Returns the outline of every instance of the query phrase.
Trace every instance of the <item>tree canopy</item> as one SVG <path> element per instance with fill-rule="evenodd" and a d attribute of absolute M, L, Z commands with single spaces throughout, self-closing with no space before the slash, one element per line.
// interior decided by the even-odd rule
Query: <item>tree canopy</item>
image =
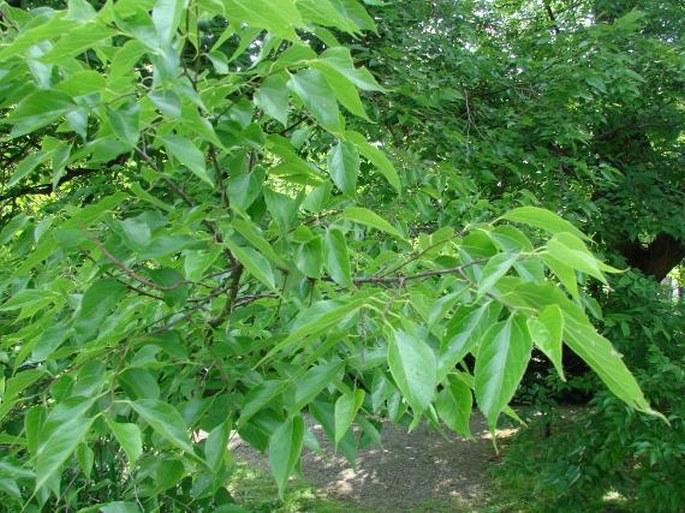
<path fill-rule="evenodd" d="M 352 0 L 127 0 L 100 2 L 71 0 L 64 6 L 0 5 L 0 107 L 3 113 L 0 181 L 0 333 L 2 337 L 0 495 L 27 512 L 62 506 L 87 511 L 189 510 L 234 511 L 224 485 L 234 466 L 226 443 L 232 430 L 267 454 L 280 490 L 296 469 L 303 446 L 316 444 L 303 418 L 310 414 L 351 462 L 359 445 L 380 441 L 380 424 L 385 418 L 412 427 L 423 421 L 467 435 L 473 407 L 480 409 L 493 431 L 501 414 L 517 417 L 509 405 L 536 347 L 563 376 L 562 347 L 572 350 L 628 406 L 654 414 L 620 355 L 590 320 L 601 315 L 592 291 L 609 285 L 606 276 L 630 265 L 661 280 L 684 257 L 682 22 L 661 3 L 646 11 L 634 11 L 630 2 L 510 2 L 503 8 L 488 2 L 406 1 L 390 5 Z"/>

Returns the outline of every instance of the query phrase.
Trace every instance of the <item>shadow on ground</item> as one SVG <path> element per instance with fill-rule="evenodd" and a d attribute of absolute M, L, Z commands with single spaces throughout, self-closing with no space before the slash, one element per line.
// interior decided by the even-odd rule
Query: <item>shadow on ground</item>
<path fill-rule="evenodd" d="M 343 455 L 334 455 L 330 445 L 323 439 L 321 427 L 312 424 L 311 428 L 325 450 L 325 455 L 310 452 L 304 453 L 302 467 L 304 477 L 330 497 L 378 512 L 404 512 L 418 508 L 422 511 L 432 511 L 426 504 L 454 505 L 453 511 L 467 511 L 472 507 L 482 503 L 487 493 L 488 483 L 487 469 L 498 459 L 491 438 L 482 418 L 475 417 L 472 423 L 473 440 L 467 440 L 454 434 L 441 434 L 422 426 L 410 433 L 400 427 L 386 425 L 382 433 L 383 447 L 376 446 L 359 451 L 356 467 L 352 469 Z M 236 457 L 258 467 L 268 468 L 265 458 L 238 439 L 231 444 Z M 514 430 L 498 431 L 498 438 L 509 436 Z M 437 507 L 435 511 L 448 511 Z"/>

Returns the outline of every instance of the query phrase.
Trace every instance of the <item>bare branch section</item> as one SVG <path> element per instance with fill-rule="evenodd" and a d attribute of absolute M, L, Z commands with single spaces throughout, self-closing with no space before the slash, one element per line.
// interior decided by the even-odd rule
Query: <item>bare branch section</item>
<path fill-rule="evenodd" d="M 86 231 L 88 238 L 97 246 L 100 251 L 107 259 L 124 273 L 132 279 L 147 287 L 162 291 L 172 291 L 183 285 L 191 284 L 194 283 L 186 280 L 180 281 L 169 286 L 164 286 L 153 282 L 137 273 L 106 249 L 103 243 L 94 235 L 90 234 Z"/>

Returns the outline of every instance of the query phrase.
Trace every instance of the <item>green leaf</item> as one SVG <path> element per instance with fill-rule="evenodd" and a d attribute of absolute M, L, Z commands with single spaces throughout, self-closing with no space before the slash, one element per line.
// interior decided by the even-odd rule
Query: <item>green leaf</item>
<path fill-rule="evenodd" d="M 157 90 L 149 92 L 148 97 L 153 104 L 159 109 L 161 113 L 175 119 L 180 119 L 182 115 L 181 99 L 177 93 L 171 90 L 167 90 L 161 91 Z"/>
<path fill-rule="evenodd" d="M 334 418 L 335 426 L 335 442 L 336 450 L 339 443 L 350 427 L 362 404 L 365 396 L 364 390 L 360 389 L 356 389 L 340 396 L 336 401 Z"/>
<path fill-rule="evenodd" d="M 230 418 L 228 418 L 212 430 L 209 434 L 206 441 L 204 449 L 205 459 L 209 468 L 215 473 L 219 472 L 229 453 L 228 446 L 229 439 L 231 432 L 231 423 Z"/>
<path fill-rule="evenodd" d="M 4 391 L 0 405 L 0 420 L 2 420 L 5 416 L 14 406 L 17 402 L 16 400 L 22 392 L 33 384 L 39 379 L 45 375 L 45 370 L 41 369 L 30 369 L 19 372 L 5 382 Z"/>
<path fill-rule="evenodd" d="M 272 380 L 270 381 L 263 381 L 249 391 L 245 397 L 243 404 L 240 410 L 240 416 L 236 424 L 240 428 L 253 416 L 272 401 L 276 395 L 282 392 L 284 388 L 284 382 Z"/>
<path fill-rule="evenodd" d="M 359 155 L 356 148 L 352 143 L 340 141 L 330 151 L 328 155 L 328 164 L 329 172 L 336 186 L 346 195 L 355 195 L 357 179 L 360 164 Z"/>
<path fill-rule="evenodd" d="M 109 121 L 116 136 L 120 140 L 129 147 L 135 147 L 138 142 L 140 131 L 140 114 L 141 108 L 139 102 L 130 102 L 115 110 L 108 108 L 107 111 Z"/>
<path fill-rule="evenodd" d="M 119 226 L 121 227 L 124 241 L 129 248 L 135 251 L 139 251 L 148 247 L 151 241 L 151 229 L 146 218 L 139 216 L 132 218 L 126 219 L 119 222 Z"/>
<path fill-rule="evenodd" d="M 319 69 L 325 76 L 328 83 L 333 91 L 338 102 L 346 108 L 352 114 L 368 121 L 370 121 L 365 110 L 357 89 L 353 83 L 337 71 L 333 69 L 324 66 Z"/>
<path fill-rule="evenodd" d="M 426 342 L 414 336 L 402 331 L 395 331 L 389 341 L 388 350 L 388 363 L 393 377 L 404 397 L 417 415 L 427 409 L 433 398 L 437 385 L 437 364 L 435 355 Z"/>
<path fill-rule="evenodd" d="M 402 187 L 400 178 L 393 164 L 383 152 L 375 146 L 367 142 L 364 136 L 356 132 L 346 132 L 346 137 L 356 145 L 358 150 L 367 160 L 373 164 L 388 182 L 396 191 L 401 192 Z"/>
<path fill-rule="evenodd" d="M 126 291 L 125 287 L 120 283 L 113 279 L 106 279 L 95 281 L 84 294 L 82 298 L 80 307 L 75 314 L 73 328 L 79 340 L 84 342 L 95 336 L 98 330 L 105 318 L 118 303 Z"/>
<path fill-rule="evenodd" d="M 184 272 L 186 280 L 196 281 L 201 279 L 207 270 L 217 259 L 220 253 L 218 249 L 213 250 L 191 250 L 185 252 L 184 267 Z"/>
<path fill-rule="evenodd" d="M 528 325 L 531 336 L 535 344 L 549 359 L 553 364 L 561 379 L 565 381 L 562 363 L 562 336 L 564 328 L 564 324 L 563 313 L 559 305 L 554 304 L 546 307 L 539 313 L 537 318 L 528 319 Z"/>
<path fill-rule="evenodd" d="M 160 41 L 161 46 L 169 46 L 175 35 L 185 10 L 188 4 L 188 0 L 157 0 L 152 12 L 152 19 Z"/>
<path fill-rule="evenodd" d="M 324 238 L 324 267 L 335 282 L 342 286 L 348 287 L 352 285 L 350 263 L 347 245 L 344 236 L 340 230 L 334 229 L 328 229 Z"/>
<path fill-rule="evenodd" d="M 441 344 L 440 354 L 438 360 L 438 380 L 442 381 L 467 354 L 478 347 L 486 330 L 496 322 L 501 311 L 501 304 L 491 301 L 480 307 L 462 305 L 455 311 L 447 325 L 445 335 Z"/>
<path fill-rule="evenodd" d="M 263 28 L 280 37 L 297 41 L 298 38 L 294 28 L 303 26 L 303 22 L 293 0 L 223 0 L 227 13 L 230 13 L 232 23 L 243 22 L 249 26 Z"/>
<path fill-rule="evenodd" d="M 619 270 L 605 264 L 596 258 L 588 249 L 580 239 L 569 233 L 558 233 L 547 244 L 547 251 L 551 257 L 575 269 L 595 277 L 603 283 L 607 283 L 606 279 L 603 274 L 603 271 L 612 272 L 620 272 Z"/>
<path fill-rule="evenodd" d="M 141 399 L 136 401 L 130 402 L 131 406 L 140 416 L 146 422 L 162 437 L 179 449 L 191 455 L 194 455 L 193 448 L 189 442 L 187 428 L 183 419 L 176 409 L 167 403 L 158 400 L 148 399 Z"/>
<path fill-rule="evenodd" d="M 255 104 L 267 114 L 280 122 L 286 127 L 289 111 L 289 92 L 286 86 L 287 80 L 285 75 L 281 74 L 276 74 L 266 78 L 255 94 L 254 98 Z"/>
<path fill-rule="evenodd" d="M 35 457 L 40 439 L 40 433 L 45 421 L 46 415 L 46 408 L 41 405 L 37 405 L 30 408 L 27 412 L 24 418 L 24 425 L 27 448 L 31 456 Z"/>
<path fill-rule="evenodd" d="M 506 253 L 500 253 L 489 259 L 483 268 L 478 283 L 477 295 L 481 296 L 488 293 L 502 276 L 504 276 L 516 261 L 518 257 L 518 254 Z"/>
<path fill-rule="evenodd" d="M 528 206 L 513 209 L 502 216 L 500 219 L 505 219 L 516 222 L 522 223 L 545 230 L 553 235 L 558 233 L 567 232 L 572 234 L 581 239 L 588 239 L 585 235 L 572 224 L 554 213 L 541 208 Z"/>
<path fill-rule="evenodd" d="M 76 109 L 76 105 L 70 96 L 55 90 L 45 90 L 33 94 L 24 99 L 12 113 L 8 116 L 7 120 L 13 127 L 11 134 L 12 137 L 18 137 L 32 132 L 51 123 L 71 111 Z"/>
<path fill-rule="evenodd" d="M 440 418 L 449 428 L 467 438 L 472 438 L 469 421 L 471 415 L 473 398 L 471 390 L 466 384 L 455 376 L 450 376 L 443 389 L 439 392 L 435 402 L 436 410 Z"/>
<path fill-rule="evenodd" d="M 346 18 L 352 21 L 360 30 L 376 32 L 376 26 L 373 20 L 362 5 L 356 0 L 329 0 L 341 14 Z"/>
<path fill-rule="evenodd" d="M 491 327 L 485 334 L 479 350 L 474 372 L 475 376 L 475 394 L 479 408 L 487 418 L 490 429 L 495 429 L 498 416 L 513 396 L 522 378 L 530 358 L 532 343 L 524 318 L 519 315 L 511 315 L 507 321 L 499 322 Z"/>
<path fill-rule="evenodd" d="M 297 347 L 305 343 L 309 337 L 326 331 L 338 324 L 349 315 L 355 312 L 367 303 L 368 297 L 364 295 L 344 302 L 338 301 L 322 301 L 309 307 L 300 314 L 290 328 L 289 335 L 272 349 L 257 365 L 258 366 L 279 352 L 298 342 Z"/>
<path fill-rule="evenodd" d="M 36 452 L 36 480 L 35 489 L 40 490 L 59 470 L 68 457 L 73 454 L 79 444 L 83 442 L 93 422 L 93 418 L 85 418 L 85 414 L 94 401 L 90 400 L 77 404 L 72 407 L 64 407 L 59 410 L 55 409 L 48 417 L 40 435 L 41 441 Z"/>
<path fill-rule="evenodd" d="M 294 391 L 292 400 L 289 408 L 291 412 L 296 413 L 313 401 L 322 390 L 331 383 L 331 381 L 341 369 L 344 363 L 337 361 L 333 361 L 326 363 L 317 365 L 309 369 L 294 385 Z"/>
<path fill-rule="evenodd" d="M 399 238 L 403 239 L 401 233 L 394 227 L 380 216 L 368 209 L 360 207 L 349 207 L 343 211 L 342 216 L 343 219 L 374 228 L 380 231 L 386 232 Z"/>
<path fill-rule="evenodd" d="M 345 47 L 335 47 L 328 49 L 321 54 L 317 60 L 312 62 L 313 66 L 320 67 L 326 69 L 332 70 L 341 75 L 346 79 L 362 90 L 379 91 L 385 91 L 366 68 L 355 68 L 351 54 L 349 49 Z"/>
<path fill-rule="evenodd" d="M 68 0 L 68 14 L 66 19 L 83 22 L 87 22 L 96 17 L 97 13 L 93 6 L 85 0 Z"/>
<path fill-rule="evenodd" d="M 275 279 L 271 265 L 266 258 L 252 248 L 240 246 L 229 237 L 223 241 L 229 248 L 236 259 L 242 264 L 245 269 L 269 289 L 275 290 Z"/>
<path fill-rule="evenodd" d="M 245 220 L 237 219 L 232 222 L 232 227 L 253 246 L 262 254 L 278 266 L 283 268 L 287 267 L 285 261 L 276 252 L 271 245 L 260 233 L 257 226 L 246 218 Z"/>
<path fill-rule="evenodd" d="M 317 121 L 325 128 L 332 131 L 340 131 L 340 115 L 334 93 L 323 74 L 319 71 L 310 69 L 301 71 L 291 77 L 287 84 L 288 88 L 294 92 L 300 99 L 306 108 Z"/>
<path fill-rule="evenodd" d="M 159 137 L 165 145 L 168 154 L 171 155 L 203 181 L 214 188 L 214 182 L 207 172 L 204 154 L 194 145 L 192 141 L 183 137 L 172 135 Z"/>
<path fill-rule="evenodd" d="M 580 298 L 577 278 L 574 269 L 553 257 L 548 253 L 542 253 L 542 259 L 546 266 L 554 273 L 561 283 L 576 301 L 580 301 Z"/>
<path fill-rule="evenodd" d="M 359 33 L 360 28 L 352 20 L 339 10 L 328 0 L 298 0 L 297 6 L 305 19 L 313 22 L 319 25 L 336 27 L 348 33 L 353 34 Z"/>
<path fill-rule="evenodd" d="M 130 502 L 116 501 L 103 504 L 97 506 L 97 513 L 140 513 L 140 507 L 134 502 Z"/>
<path fill-rule="evenodd" d="M 20 162 L 19 162 L 7 183 L 7 188 L 12 187 L 21 181 L 35 169 L 49 160 L 52 156 L 52 152 L 48 151 L 37 151 L 30 154 Z"/>
<path fill-rule="evenodd" d="M 124 451 L 127 457 L 129 464 L 129 469 L 133 470 L 138 460 L 143 453 L 143 448 L 141 432 L 137 425 L 130 423 L 117 423 L 108 419 L 107 423 L 110 429 Z"/>
<path fill-rule="evenodd" d="M 617 352 L 609 341 L 597 333 L 580 309 L 574 305 L 567 305 L 563 308 L 564 318 L 564 340 L 568 346 L 586 362 L 597 374 L 609 389 L 613 393 L 631 407 L 652 414 L 656 414 L 649 406 L 637 382 L 624 363 L 621 354 Z"/>
<path fill-rule="evenodd" d="M 303 445 L 304 435 L 304 421 L 298 416 L 287 420 L 275 430 L 269 439 L 269 445 L 268 449 L 270 466 L 275 479 L 277 483 L 280 497 L 283 497 L 283 492 L 289 477 L 292 474 L 299 459 Z"/>

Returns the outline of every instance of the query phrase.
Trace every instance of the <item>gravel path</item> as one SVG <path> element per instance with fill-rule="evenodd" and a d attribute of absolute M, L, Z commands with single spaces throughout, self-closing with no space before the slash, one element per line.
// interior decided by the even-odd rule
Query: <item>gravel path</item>
<path fill-rule="evenodd" d="M 359 451 L 356 468 L 351 468 L 343 455 L 334 455 L 329 445 L 320 437 L 321 427 L 312 427 L 327 453 L 326 457 L 309 451 L 303 454 L 303 476 L 330 496 L 380 513 L 405 512 L 420 507 L 420 511 L 470 511 L 470 506 L 482 505 L 487 489 L 487 468 L 498 459 L 483 417 L 474 417 L 471 425 L 474 440 L 467 440 L 449 432 L 446 437 L 423 426 L 410 433 L 400 427 L 386 425 L 383 431 L 383 448 L 376 446 Z M 236 457 L 262 468 L 269 468 L 264 457 L 240 440 L 234 440 L 231 445 Z M 514 430 L 498 431 L 498 438 L 510 435 Z M 426 507 L 427 503 L 436 505 L 435 510 Z M 442 509 L 451 504 L 453 509 Z"/>

